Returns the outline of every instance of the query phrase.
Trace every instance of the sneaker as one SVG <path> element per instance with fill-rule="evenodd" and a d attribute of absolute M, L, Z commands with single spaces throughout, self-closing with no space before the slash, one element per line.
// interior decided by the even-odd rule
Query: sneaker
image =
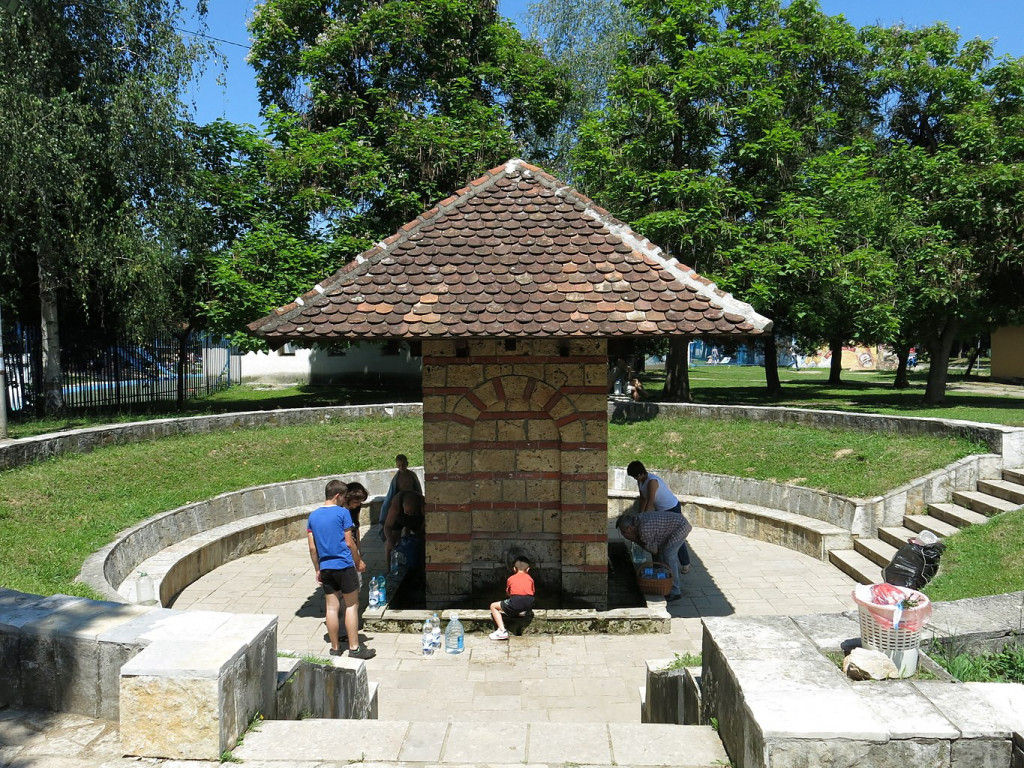
<path fill-rule="evenodd" d="M 348 652 L 350 657 L 359 659 L 368 660 L 374 658 L 376 655 L 376 651 L 368 648 L 364 645 L 360 645 L 355 649 L 350 649 Z"/>
<path fill-rule="evenodd" d="M 496 630 L 489 635 L 489 640 L 499 641 L 508 640 L 509 636 L 508 632 L 505 630 Z"/>
<path fill-rule="evenodd" d="M 691 567 L 688 563 L 688 565 L 681 565 L 680 568 L 680 573 L 683 574 L 687 574 L 691 571 Z"/>
<path fill-rule="evenodd" d="M 328 651 L 331 656 L 342 656 L 346 650 L 341 648 L 337 649 L 333 649 L 333 648 Z"/>

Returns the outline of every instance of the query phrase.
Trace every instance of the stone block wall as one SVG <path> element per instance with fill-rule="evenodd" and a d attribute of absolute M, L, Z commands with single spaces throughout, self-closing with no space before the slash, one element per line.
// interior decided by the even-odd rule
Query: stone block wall
<path fill-rule="evenodd" d="M 482 597 L 503 589 L 511 556 L 522 551 L 531 558 L 539 593 L 569 595 L 600 610 L 607 606 L 607 484 L 606 341 L 598 339 L 424 341 L 424 471 L 427 499 L 427 598 L 429 607 L 451 605 L 474 595 Z"/>

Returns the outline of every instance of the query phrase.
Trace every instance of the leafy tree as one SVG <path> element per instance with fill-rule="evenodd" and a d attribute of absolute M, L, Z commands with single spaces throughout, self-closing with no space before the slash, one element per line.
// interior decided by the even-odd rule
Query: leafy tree
<path fill-rule="evenodd" d="M 320 217 L 323 210 L 356 208 L 359 196 L 379 184 L 373 151 L 355 144 L 347 154 L 334 151 L 338 131 L 312 132 L 301 126 L 298 116 L 268 110 L 266 131 L 219 121 L 198 130 L 200 164 L 192 187 L 193 197 L 183 256 L 178 263 L 183 307 L 192 308 L 184 322 L 193 327 L 209 329 L 232 338 L 235 343 L 250 347 L 258 342 L 239 331 L 256 316 L 299 295 L 351 255 L 371 246 L 373 234 L 356 213 L 349 217 L 344 229 L 332 229 Z M 317 182 L 323 176 L 333 180 L 329 189 Z"/>
<path fill-rule="evenodd" d="M 686 263 L 739 294 L 776 322 L 777 331 L 799 332 L 802 316 L 793 307 L 810 306 L 809 292 L 818 291 L 829 275 L 842 277 L 833 247 L 796 251 L 801 237 L 819 241 L 824 224 L 815 224 L 818 233 L 790 231 L 804 226 L 807 216 L 791 221 L 804 163 L 870 130 L 870 103 L 860 75 L 867 50 L 843 19 L 827 17 L 812 0 L 796 0 L 783 8 L 780 2 L 745 0 L 627 0 L 642 30 L 618 59 L 607 106 L 584 124 L 574 160 L 582 185 L 589 194 Z M 773 338 L 765 341 L 769 390 L 780 389 Z M 804 214 L 823 215 L 804 206 Z"/>
<path fill-rule="evenodd" d="M 168 296 L 165 265 L 169 254 L 158 239 L 162 217 L 192 167 L 180 90 L 204 52 L 201 46 L 184 42 L 174 28 L 183 7 L 172 0 L 114 0 L 102 4 L 65 0 L 19 0 L 0 9 L 0 47 L 5 53 L 5 65 L 0 71 L 0 223 L 0 261 L 8 285 L 22 296 L 15 306 L 20 313 L 37 312 L 42 324 L 44 406 L 49 412 L 62 407 L 59 342 L 62 319 L 75 325 L 150 327 L 166 315 Z"/>
<path fill-rule="evenodd" d="M 563 69 L 572 85 L 566 111 L 549 140 L 535 140 L 534 153 L 547 158 L 547 167 L 564 178 L 572 179 L 572 171 L 569 158 L 576 141 L 580 124 L 586 115 L 602 107 L 606 101 L 609 81 L 613 77 L 616 57 L 637 30 L 637 26 L 622 0 L 546 0 L 529 4 L 530 37 L 540 45 L 546 57 Z"/>
<path fill-rule="evenodd" d="M 256 68 L 260 97 L 266 111 L 279 108 L 286 129 L 276 133 L 299 184 L 318 199 L 314 221 L 326 240 L 335 244 L 385 236 L 488 168 L 524 151 L 526 137 L 548 135 L 559 120 L 568 92 L 559 71 L 548 62 L 535 44 L 525 42 L 510 23 L 500 18 L 491 0 L 423 0 L 413 3 L 396 0 L 269 0 L 258 7 L 250 27 L 254 38 L 251 60 Z M 352 193 L 347 176 L 332 173 L 337 158 L 359 165 L 360 186 Z"/>
<path fill-rule="evenodd" d="M 990 327 L 1019 309 L 1024 285 L 1024 243 L 1020 237 L 1024 220 L 1024 59 L 1004 58 L 993 64 L 991 44 L 977 39 L 962 44 L 958 33 L 940 24 L 918 30 L 870 28 L 864 31 L 877 61 L 873 79 L 876 95 L 885 110 L 882 128 L 885 150 L 879 173 L 898 212 L 890 241 L 899 276 L 900 339 L 921 338 L 930 355 L 926 402 L 941 403 L 945 396 L 946 375 L 951 347 L 962 331 Z"/>

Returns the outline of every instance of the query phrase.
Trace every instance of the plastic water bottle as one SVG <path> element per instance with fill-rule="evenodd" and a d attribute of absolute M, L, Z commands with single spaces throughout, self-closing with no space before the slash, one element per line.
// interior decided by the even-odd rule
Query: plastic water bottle
<path fill-rule="evenodd" d="M 463 652 L 464 648 L 464 628 L 458 617 L 458 613 L 452 613 L 451 618 L 445 630 L 445 651 L 449 654 L 458 654 Z"/>
<path fill-rule="evenodd" d="M 400 567 L 399 558 L 399 554 L 397 550 L 392 550 L 390 561 L 390 573 L 394 575 L 398 574 Z"/>
<path fill-rule="evenodd" d="M 387 605 L 386 579 L 386 575 L 382 575 L 378 577 L 378 606 L 381 607 Z"/>
<path fill-rule="evenodd" d="M 442 648 L 442 633 L 440 625 L 438 623 L 432 627 L 431 634 L 431 653 L 440 655 Z"/>
<path fill-rule="evenodd" d="M 152 577 L 145 572 L 140 572 L 136 583 L 137 595 L 136 602 L 142 605 L 152 605 L 156 603 L 155 594 L 155 585 Z"/>
<path fill-rule="evenodd" d="M 377 578 L 373 576 L 370 581 L 368 597 L 368 604 L 369 608 L 376 608 L 379 604 L 379 591 Z"/>
<path fill-rule="evenodd" d="M 424 623 L 422 637 L 422 652 L 424 656 L 432 656 L 434 652 L 432 640 L 433 627 L 429 618 Z"/>

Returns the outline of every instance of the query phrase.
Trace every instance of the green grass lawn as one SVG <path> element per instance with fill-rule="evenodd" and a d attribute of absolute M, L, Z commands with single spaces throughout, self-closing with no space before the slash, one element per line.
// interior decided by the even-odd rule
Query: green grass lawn
<path fill-rule="evenodd" d="M 87 587 L 73 582 L 87 556 L 112 540 L 116 533 L 156 513 L 224 492 L 266 483 L 392 467 L 395 452 L 405 452 L 413 465 L 422 464 L 422 420 L 386 418 L 328 424 L 251 429 L 169 437 L 153 442 L 106 448 L 87 454 L 71 455 L 0 473 L 0 586 L 42 594 L 62 593 L 93 596 Z"/>
<path fill-rule="evenodd" d="M 362 387 L 297 385 L 284 387 L 269 387 L 253 385 L 238 385 L 209 396 L 187 400 L 183 409 L 178 410 L 173 403 L 163 402 L 142 404 L 120 409 L 109 408 L 78 411 L 57 417 L 24 419 L 14 418 L 9 425 L 10 438 L 21 438 L 58 431 L 115 423 L 121 423 L 147 419 L 170 418 L 244 411 L 290 408 L 337 406 L 395 402 L 422 402 L 420 392 L 380 388 Z"/>
<path fill-rule="evenodd" d="M 892 388 L 893 372 L 843 372 L 843 383 L 838 386 L 829 386 L 827 369 L 779 370 L 784 392 L 778 399 L 767 397 L 763 367 L 703 366 L 690 369 L 690 383 L 694 401 L 700 403 L 746 405 L 772 405 L 967 420 L 1024 427 L 1024 387 L 992 387 L 985 381 L 973 380 L 961 383 L 957 374 L 951 375 L 945 405 L 928 407 L 923 401 L 926 379 L 925 372 L 911 372 L 909 389 L 897 390 Z M 659 397 L 664 378 L 661 372 L 652 372 L 644 377 L 645 385 L 655 397 Z M 1001 394 L 1006 390 L 1018 392 L 1018 398 Z"/>
<path fill-rule="evenodd" d="M 661 418 L 654 421 L 609 425 L 609 464 L 621 467 L 638 458 L 651 468 L 709 472 L 810 487 L 855 497 L 871 497 L 881 494 L 965 456 L 986 451 L 985 446 L 962 439 L 905 436 L 840 429 L 820 429 L 799 425 L 784 425 L 744 420 L 731 421 L 703 420 L 696 418 Z"/>
<path fill-rule="evenodd" d="M 940 561 L 940 572 L 924 591 L 932 600 L 947 600 L 1024 590 L 1024 509 L 994 517 L 986 524 L 970 527 L 945 540 L 947 547 Z"/>

